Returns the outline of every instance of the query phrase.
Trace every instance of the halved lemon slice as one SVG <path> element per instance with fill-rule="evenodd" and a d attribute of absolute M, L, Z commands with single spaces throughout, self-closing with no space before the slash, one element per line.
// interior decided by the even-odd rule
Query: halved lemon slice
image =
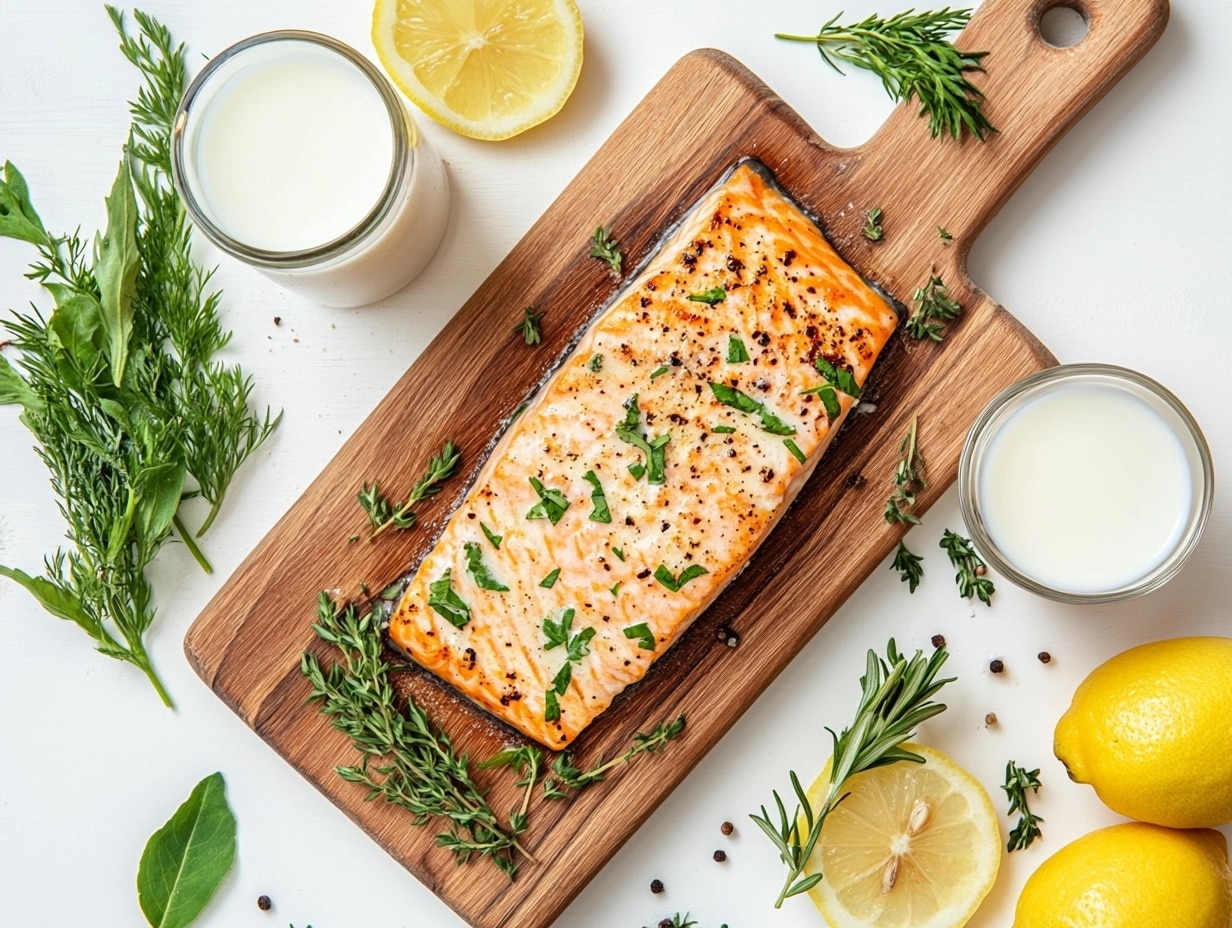
<path fill-rule="evenodd" d="M 560 110 L 576 84 L 582 61 L 583 29 L 580 13 L 573 0 L 375 0 L 372 37 L 377 54 L 396 84 L 432 119 L 468 137 L 491 140 L 507 139 L 544 121 Z"/>
<path fill-rule="evenodd" d="M 848 796 L 830 813 L 805 873 L 823 872 L 824 878 L 808 892 L 831 928 L 958 928 L 967 922 L 995 882 L 1001 857 L 1001 841 L 997 816 L 986 790 L 972 776 L 940 752 L 915 744 L 903 745 L 926 759 L 924 764 L 900 762 L 857 774 L 847 782 Z M 829 762 L 807 793 L 815 809 L 822 806 L 831 781 Z"/>

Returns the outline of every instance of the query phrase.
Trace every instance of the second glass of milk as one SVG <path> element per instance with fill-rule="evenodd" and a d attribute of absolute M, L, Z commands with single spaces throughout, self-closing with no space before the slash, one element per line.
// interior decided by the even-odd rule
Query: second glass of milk
<path fill-rule="evenodd" d="M 329 306 L 357 306 L 378 301 L 407 285 L 431 259 L 443 236 L 449 216 L 449 190 L 441 159 L 417 130 L 399 96 L 372 64 L 350 47 L 322 34 L 290 30 L 259 34 L 235 44 L 210 61 L 185 92 L 173 124 L 172 161 L 174 181 L 192 221 L 214 244 L 285 286 Z"/>

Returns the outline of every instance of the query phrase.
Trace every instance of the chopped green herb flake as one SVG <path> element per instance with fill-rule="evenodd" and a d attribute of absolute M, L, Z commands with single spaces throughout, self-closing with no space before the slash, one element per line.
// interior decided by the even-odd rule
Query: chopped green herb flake
<path fill-rule="evenodd" d="M 531 520 L 547 518 L 553 525 L 558 523 L 570 504 L 567 498 L 558 490 L 546 487 L 536 477 L 532 476 L 528 479 L 541 500 L 527 512 L 526 518 Z"/>
<path fill-rule="evenodd" d="M 545 721 L 550 722 L 556 721 L 560 719 L 561 715 L 559 704 L 557 699 L 557 695 L 554 690 L 548 689 L 545 694 Z"/>
<path fill-rule="evenodd" d="M 589 256 L 607 262 L 616 275 L 621 275 L 623 257 L 620 249 L 618 240 L 612 236 L 610 231 L 599 225 L 593 232 Z"/>
<path fill-rule="evenodd" d="M 625 559 L 624 551 L 621 548 L 613 546 L 611 549 L 614 554 L 622 563 Z"/>
<path fill-rule="evenodd" d="M 539 584 L 541 587 L 549 589 L 553 587 L 559 577 L 561 572 L 561 568 L 555 568 L 541 580 Z"/>
<path fill-rule="evenodd" d="M 523 317 L 513 328 L 514 333 L 522 335 L 525 345 L 535 345 L 541 342 L 540 320 L 545 313 L 534 310 L 534 306 L 525 306 L 523 310 Z"/>
<path fill-rule="evenodd" d="M 567 645 L 569 638 L 569 631 L 576 613 L 576 609 L 568 608 L 559 613 L 559 619 L 553 619 L 550 615 L 544 618 L 542 629 L 546 641 L 545 650 L 551 650 L 559 646 Z"/>
<path fill-rule="evenodd" d="M 748 362 L 750 358 L 743 340 L 736 335 L 729 336 L 726 360 L 729 363 L 743 363 Z"/>
<path fill-rule="evenodd" d="M 634 393 L 625 403 L 626 415 L 616 429 L 617 438 L 640 449 L 645 457 L 645 463 L 631 465 L 627 468 L 637 481 L 645 474 L 649 483 L 661 485 L 666 482 L 666 446 L 671 439 L 671 433 L 665 433 L 651 440 L 642 435 L 639 428 L 641 415 L 638 405 L 638 394 Z"/>
<path fill-rule="evenodd" d="M 822 402 L 829 423 L 831 423 L 841 415 L 841 406 L 835 388 L 832 384 L 827 383 L 802 391 L 803 394 L 816 394 Z"/>
<path fill-rule="evenodd" d="M 451 569 L 447 569 L 439 579 L 429 584 L 429 595 L 428 604 L 436 612 L 456 627 L 460 628 L 466 625 L 471 616 L 470 606 L 452 589 L 451 574 Z"/>
<path fill-rule="evenodd" d="M 647 470 L 644 465 L 640 463 L 636 463 L 628 466 L 627 471 L 633 476 L 635 480 L 640 480 Z"/>
<path fill-rule="evenodd" d="M 846 367 L 839 368 L 824 357 L 819 355 L 815 361 L 815 366 L 823 378 L 842 392 L 855 399 L 859 399 L 861 395 L 861 389 L 852 371 Z"/>
<path fill-rule="evenodd" d="M 708 574 L 708 570 L 700 565 L 696 564 L 689 565 L 676 576 L 669 571 L 664 564 L 659 564 L 654 573 L 654 577 L 659 583 L 670 591 L 677 592 L 690 581 L 704 575 Z"/>
<path fill-rule="evenodd" d="M 610 588 L 610 591 L 613 596 L 618 596 L 619 592 L 622 585 L 619 581 Z"/>
<path fill-rule="evenodd" d="M 656 649 L 656 643 L 654 635 L 651 631 L 647 623 L 643 622 L 625 628 L 623 632 L 624 636 L 628 639 L 638 639 L 638 644 L 641 649 L 653 651 Z"/>
<path fill-rule="evenodd" d="M 596 634 L 596 629 L 588 627 L 569 640 L 567 646 L 568 660 L 575 662 L 579 661 L 589 653 L 589 644 Z"/>
<path fill-rule="evenodd" d="M 701 292 L 688 295 L 689 301 L 705 303 L 709 305 L 714 305 L 726 299 L 727 293 L 725 289 L 721 287 L 715 287 Z"/>
<path fill-rule="evenodd" d="M 493 578 L 490 573 L 482 558 L 482 550 L 479 544 L 474 542 L 467 542 L 464 546 L 468 572 L 476 584 L 482 589 L 501 592 L 508 591 L 509 588 Z"/>
<path fill-rule="evenodd" d="M 719 425 L 713 427 L 712 431 L 717 434 L 728 434 L 735 433 L 737 430 L 733 426 Z"/>
<path fill-rule="evenodd" d="M 593 489 L 591 495 L 593 508 L 588 520 L 604 523 L 611 523 L 611 515 L 602 486 L 598 477 L 592 469 L 583 474 L 584 479 L 592 485 Z"/>
<path fill-rule="evenodd" d="M 560 668 L 553 681 L 553 690 L 558 695 L 564 695 L 571 681 L 572 671 L 572 664 L 568 661 Z"/>
<path fill-rule="evenodd" d="M 654 370 L 650 375 L 650 379 L 653 380 L 669 372 L 671 367 L 664 365 Z"/>
<path fill-rule="evenodd" d="M 487 539 L 495 549 L 499 550 L 503 536 L 494 534 L 485 524 L 481 522 L 481 530 Z"/>
<path fill-rule="evenodd" d="M 589 359 L 587 366 L 590 371 L 598 373 L 602 369 L 603 363 L 602 355 L 596 353 Z"/>
<path fill-rule="evenodd" d="M 953 242 L 953 235 L 948 230 L 941 226 L 938 226 L 938 233 L 941 240 L 946 246 Z"/>
<path fill-rule="evenodd" d="M 761 430 L 778 435 L 795 435 L 796 429 L 784 422 L 771 410 L 759 401 L 737 389 L 725 384 L 710 382 L 709 386 L 719 402 L 746 414 L 755 414 L 759 417 Z"/>
<path fill-rule="evenodd" d="M 868 210 L 866 217 L 866 223 L 862 230 L 863 236 L 871 241 L 880 241 L 883 237 L 882 219 L 883 215 L 883 211 L 878 207 L 873 207 Z"/>
<path fill-rule="evenodd" d="M 806 457 L 801 450 L 792 439 L 788 438 L 784 440 L 784 444 L 792 455 L 802 464 L 806 462 Z"/>

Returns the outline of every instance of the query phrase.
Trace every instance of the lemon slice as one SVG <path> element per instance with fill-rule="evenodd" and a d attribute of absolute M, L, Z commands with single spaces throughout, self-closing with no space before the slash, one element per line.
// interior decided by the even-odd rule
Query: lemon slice
<path fill-rule="evenodd" d="M 927 759 L 925 764 L 899 762 L 861 773 L 847 780 L 848 795 L 829 816 L 804 872 L 823 872 L 824 878 L 808 892 L 831 928 L 958 928 L 966 923 L 994 884 L 1002 855 L 997 816 L 985 789 L 972 776 L 940 752 L 912 743 L 903 747 Z M 807 793 L 814 808 L 822 807 L 831 781 L 829 762 Z"/>
<path fill-rule="evenodd" d="M 396 84 L 432 119 L 470 138 L 497 140 L 512 137 L 548 119 L 560 110 L 575 86 L 582 62 L 583 30 L 581 16 L 573 0 L 376 0 L 373 19 L 373 41 L 377 54 Z"/>

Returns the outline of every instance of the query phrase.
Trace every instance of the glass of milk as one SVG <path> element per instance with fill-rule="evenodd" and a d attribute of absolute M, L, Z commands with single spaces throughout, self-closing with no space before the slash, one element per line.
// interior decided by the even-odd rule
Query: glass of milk
<path fill-rule="evenodd" d="M 991 566 L 1020 586 L 1054 600 L 1077 603 L 1109 602 L 1127 599 L 1159 587 L 1177 574 L 1196 546 L 1211 511 L 1214 473 L 1209 448 L 1197 423 L 1178 399 L 1158 383 L 1132 370 L 1101 364 L 1074 364 L 1052 368 L 1019 381 L 994 398 L 971 427 L 959 461 L 960 507 L 975 545 Z"/>
<path fill-rule="evenodd" d="M 355 306 L 375 302 L 402 288 L 424 268 L 441 242 L 449 216 L 449 187 L 440 157 L 418 132 L 398 94 L 370 62 L 349 46 L 321 34 L 280 30 L 246 38 L 212 59 L 187 89 L 173 122 L 172 161 L 174 182 L 193 223 L 217 246 L 281 284 L 329 306 Z"/>

